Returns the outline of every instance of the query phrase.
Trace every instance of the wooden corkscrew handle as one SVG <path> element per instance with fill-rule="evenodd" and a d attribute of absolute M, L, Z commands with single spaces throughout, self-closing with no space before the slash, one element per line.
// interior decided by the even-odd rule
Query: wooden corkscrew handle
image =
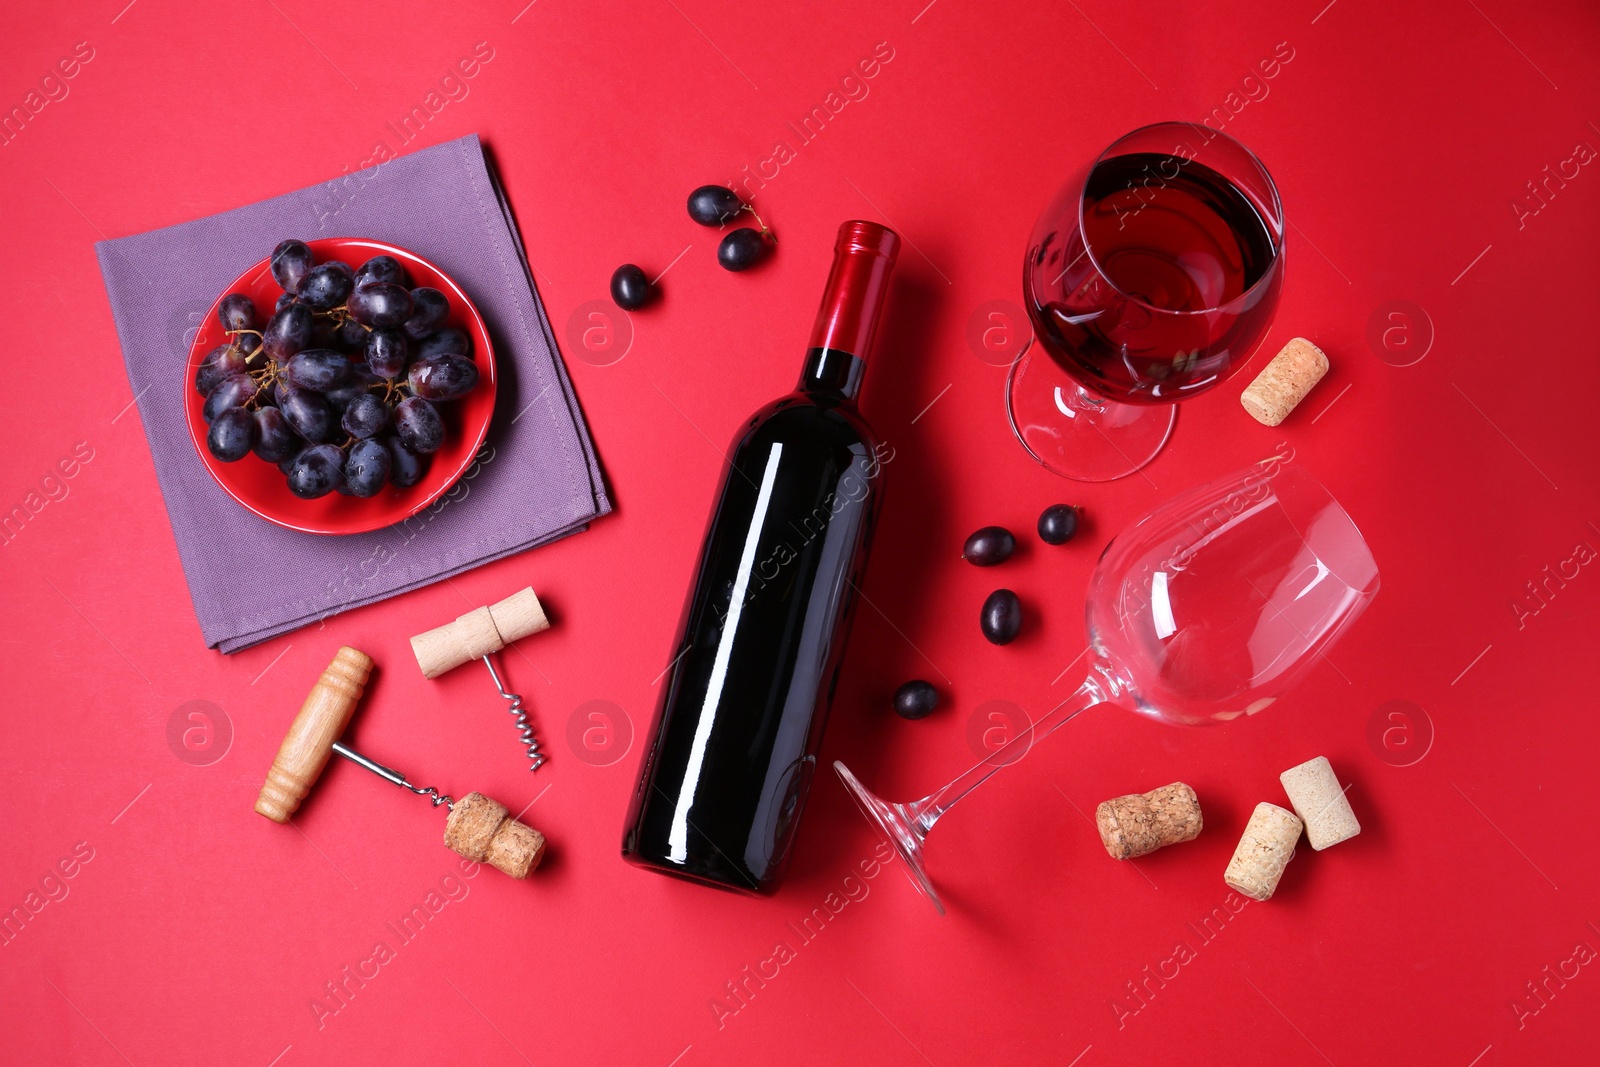
<path fill-rule="evenodd" d="M 549 622 L 534 591 L 528 587 L 495 604 L 478 608 L 459 617 L 453 622 L 411 638 L 412 647 L 425 678 L 432 679 L 466 662 L 495 652 L 523 637 L 549 628 Z"/>
<path fill-rule="evenodd" d="M 278 823 L 287 823 L 322 772 L 331 754 L 333 745 L 340 737 L 363 693 L 374 663 L 368 655 L 345 645 L 337 653 L 310 692 L 288 731 L 268 773 L 255 806 L 256 812 Z"/>
<path fill-rule="evenodd" d="M 540 832 L 510 817 L 506 807 L 480 793 L 472 792 L 454 803 L 446 824 L 444 841 L 450 849 L 475 862 L 484 862 L 515 878 L 523 879 L 539 865 L 545 850 L 545 838 Z"/>

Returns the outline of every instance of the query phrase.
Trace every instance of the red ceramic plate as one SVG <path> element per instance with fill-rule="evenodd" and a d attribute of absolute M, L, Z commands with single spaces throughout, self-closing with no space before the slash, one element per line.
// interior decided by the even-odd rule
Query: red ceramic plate
<path fill-rule="evenodd" d="M 206 446 L 207 425 L 202 416 L 203 399 L 192 385 L 203 357 L 227 339 L 213 305 L 192 344 L 185 370 L 184 396 L 190 435 L 202 463 L 224 490 L 244 507 L 279 526 L 310 533 L 339 535 L 359 533 L 390 526 L 416 514 L 440 497 L 469 468 L 486 435 L 495 403 L 496 379 L 492 346 L 481 315 L 462 289 L 436 266 L 408 250 L 369 239 L 330 238 L 308 242 L 319 263 L 336 259 L 356 268 L 374 255 L 389 254 L 405 265 L 413 285 L 434 287 L 448 296 L 453 310 L 447 323 L 472 337 L 480 383 L 468 396 L 438 405 L 446 428 L 445 445 L 433 455 L 428 471 L 418 484 L 404 490 L 389 486 L 375 497 L 361 499 L 334 493 L 312 501 L 293 496 L 277 466 L 252 454 L 229 464 L 216 459 Z M 272 277 L 265 257 L 243 273 L 216 299 L 237 292 L 249 295 L 256 305 L 258 320 L 264 325 L 282 291 Z"/>

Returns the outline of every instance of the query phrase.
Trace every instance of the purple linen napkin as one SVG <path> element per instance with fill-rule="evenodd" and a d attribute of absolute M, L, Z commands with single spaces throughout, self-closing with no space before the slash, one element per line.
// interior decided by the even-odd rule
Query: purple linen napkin
<path fill-rule="evenodd" d="M 208 647 L 234 652 L 347 609 L 371 603 L 575 532 L 611 508 L 593 446 L 540 301 L 511 212 L 476 135 L 382 163 L 367 171 L 192 222 L 96 244 L 124 357 L 198 619 Z M 495 415 L 483 450 L 461 480 L 433 505 L 399 525 L 364 534 L 333 536 L 305 534 L 269 524 L 232 500 L 206 472 L 189 438 L 183 408 L 188 340 L 216 297 L 241 271 L 287 237 L 310 239 L 337 236 L 368 237 L 405 247 L 436 263 L 471 295 L 492 333 L 499 377 Z"/>

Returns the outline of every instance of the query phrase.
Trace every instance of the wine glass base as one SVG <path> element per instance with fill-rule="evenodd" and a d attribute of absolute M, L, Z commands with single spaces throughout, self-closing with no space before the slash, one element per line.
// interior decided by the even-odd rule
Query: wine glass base
<path fill-rule="evenodd" d="M 1147 465 L 1165 446 L 1177 418 L 1176 404 L 1140 405 L 1118 403 L 1093 397 L 1032 344 L 1013 362 L 1007 384 L 1007 409 L 1014 435 L 1036 461 L 1059 476 L 1086 482 L 1110 481 L 1130 475 Z"/>
<path fill-rule="evenodd" d="M 946 911 L 925 870 L 923 859 L 923 843 L 925 834 L 908 815 L 904 805 L 890 804 L 866 789 L 842 762 L 835 761 L 833 766 L 845 786 L 867 819 L 878 828 L 899 853 L 913 884 L 934 907 L 940 915 L 945 915 Z"/>

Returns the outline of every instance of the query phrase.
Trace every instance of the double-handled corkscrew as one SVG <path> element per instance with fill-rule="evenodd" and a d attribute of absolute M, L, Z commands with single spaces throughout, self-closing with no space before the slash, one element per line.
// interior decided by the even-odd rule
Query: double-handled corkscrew
<path fill-rule="evenodd" d="M 530 771 L 537 770 L 545 761 L 521 696 L 507 689 L 490 656 L 524 636 L 547 629 L 550 623 L 530 586 L 495 604 L 479 608 L 458 617 L 455 621 L 411 638 L 412 648 L 425 678 L 432 679 L 472 659 L 481 659 L 514 720 L 521 746 L 530 762 Z"/>
<path fill-rule="evenodd" d="M 402 773 L 368 758 L 338 741 L 361 698 L 374 663 L 370 657 L 352 647 L 341 647 L 308 696 L 285 737 L 255 804 L 256 812 L 276 822 L 287 823 L 335 753 L 394 784 L 449 808 L 443 840 L 453 851 L 476 862 L 484 862 L 520 880 L 537 867 L 546 848 L 543 834 L 509 816 L 507 807 L 475 791 L 457 800 L 431 786 L 414 786 Z"/>

